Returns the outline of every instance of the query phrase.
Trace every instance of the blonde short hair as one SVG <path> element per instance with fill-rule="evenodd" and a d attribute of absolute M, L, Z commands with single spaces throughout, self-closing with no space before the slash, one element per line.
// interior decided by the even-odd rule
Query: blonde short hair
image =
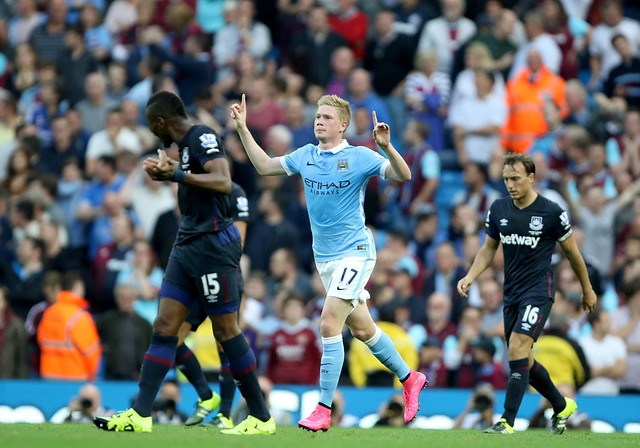
<path fill-rule="evenodd" d="M 351 112 L 350 103 L 336 95 L 324 95 L 318 100 L 317 105 L 319 107 L 324 105 L 333 107 L 337 109 L 340 121 L 346 121 L 348 127 L 351 117 Z"/>

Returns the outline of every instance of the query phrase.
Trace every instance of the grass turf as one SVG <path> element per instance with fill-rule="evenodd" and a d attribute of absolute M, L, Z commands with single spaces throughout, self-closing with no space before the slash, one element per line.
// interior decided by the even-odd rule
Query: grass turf
<path fill-rule="evenodd" d="M 581 431 L 568 431 L 560 436 L 554 436 L 544 431 L 526 431 L 507 436 L 484 434 L 478 431 L 450 430 L 427 430 L 384 428 L 365 429 L 355 428 L 333 428 L 326 433 L 311 433 L 292 427 L 280 427 L 275 436 L 231 436 L 220 434 L 216 428 L 201 427 L 191 428 L 155 425 L 151 434 L 103 432 L 89 424 L 67 424 L 63 425 L 45 424 L 32 425 L 26 424 L 0 424 L 0 447 L 5 448 L 49 447 L 58 448 L 161 448 L 167 447 L 194 448 L 217 446 L 228 448 L 285 448 L 289 447 L 320 448 L 336 448 L 350 445 L 354 448 L 425 447 L 478 448 L 514 445 L 529 446 L 541 445 L 547 448 L 568 448 L 579 447 L 600 448 L 637 447 L 640 440 L 638 435 L 620 433 L 598 434 Z"/>

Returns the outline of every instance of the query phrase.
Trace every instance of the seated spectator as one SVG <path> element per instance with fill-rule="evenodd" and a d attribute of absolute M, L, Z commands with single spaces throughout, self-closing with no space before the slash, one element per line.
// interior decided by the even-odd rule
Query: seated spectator
<path fill-rule="evenodd" d="M 105 380 L 123 380 L 134 381 L 138 379 L 144 355 L 149 344 L 152 332 L 152 328 L 148 321 L 137 315 L 134 309 L 134 304 L 137 298 L 137 292 L 134 286 L 126 284 L 119 284 L 115 291 L 116 309 L 107 311 L 97 318 L 97 328 L 101 339 L 104 356 L 104 364 Z"/>
<path fill-rule="evenodd" d="M 324 86 L 324 93 L 329 94 L 334 94 L 344 98 L 347 93 L 347 85 L 350 74 L 355 67 L 355 57 L 353 51 L 348 46 L 342 46 L 332 51 L 330 64 L 331 72 L 325 86 L 320 85 L 316 85 L 321 91 Z M 307 102 L 314 105 L 316 101 L 309 101 L 309 92 L 307 95 Z M 316 89 L 309 88 L 308 92 Z"/>
<path fill-rule="evenodd" d="M 605 395 L 617 395 L 619 391 L 618 380 L 625 376 L 627 369 L 627 349 L 624 341 L 620 338 L 611 334 L 611 317 L 609 313 L 601 309 L 597 309 L 589 314 L 588 320 L 592 328 L 591 335 L 582 337 L 579 341 L 591 370 L 591 379 L 579 390 L 582 394 Z"/>
<path fill-rule="evenodd" d="M 101 73 L 95 72 L 88 75 L 85 79 L 84 85 L 85 87 L 85 98 L 78 102 L 75 107 L 82 117 L 83 123 L 83 130 L 90 134 L 97 132 L 103 129 L 108 111 L 118 106 L 117 102 L 107 96 L 107 83 L 105 77 Z"/>
<path fill-rule="evenodd" d="M 85 285 L 79 273 L 75 272 L 69 272 L 63 275 L 61 282 L 61 291 L 58 296 L 58 300 L 46 310 L 37 331 L 38 341 L 41 351 L 40 373 L 43 378 L 48 379 L 85 381 L 94 381 L 98 372 L 101 355 L 100 339 L 93 319 L 87 310 L 89 303 L 84 299 L 85 291 Z"/>
<path fill-rule="evenodd" d="M 312 298 L 311 279 L 309 275 L 300 268 L 298 259 L 296 254 L 291 248 L 279 248 L 273 252 L 270 258 L 269 267 L 270 275 L 266 285 L 266 296 L 271 300 L 282 291 L 291 291 L 300 294 L 306 302 Z"/>
<path fill-rule="evenodd" d="M 606 96 L 610 98 L 623 98 L 629 107 L 636 109 L 640 107 L 640 93 L 637 92 L 638 74 L 640 71 L 640 57 L 634 53 L 628 38 L 624 34 L 620 33 L 613 36 L 611 42 L 614 49 L 619 55 L 621 59 L 620 63 L 612 68 L 604 84 L 603 91 Z"/>
<path fill-rule="evenodd" d="M 4 287 L 0 287 L 0 378 L 26 378 L 28 371 L 27 340 L 23 321 L 15 314 L 9 305 L 7 297 L 7 291 Z"/>
<path fill-rule="evenodd" d="M 464 190 L 459 193 L 453 198 L 452 203 L 455 205 L 465 204 L 472 208 L 477 214 L 479 219 L 486 217 L 491 205 L 496 199 L 500 198 L 500 194 L 489 185 L 486 166 L 476 162 L 470 161 L 464 164 L 463 169 Z"/>
<path fill-rule="evenodd" d="M 444 294 L 451 299 L 452 303 L 451 312 L 449 318 L 453 323 L 457 323 L 460 319 L 465 301 L 462 298 L 458 293 L 456 287 L 458 280 L 464 276 L 464 270 L 459 260 L 451 243 L 445 242 L 438 246 L 436 250 L 435 265 L 427 274 L 424 281 L 423 293 L 428 297 L 435 292 Z"/>
<path fill-rule="evenodd" d="M 507 382 L 507 378 L 504 370 L 503 365 L 500 361 L 495 359 L 496 351 L 496 341 L 497 337 L 483 335 L 471 341 L 472 351 L 472 361 L 474 369 L 473 385 L 486 383 L 491 385 L 494 389 L 501 390 L 505 389 Z"/>
<path fill-rule="evenodd" d="M 282 303 L 282 310 L 283 320 L 280 327 L 271 337 L 271 345 L 268 358 L 266 376 L 275 384 L 299 384 L 314 385 L 318 382 L 321 354 L 318 335 L 314 332 L 308 319 L 304 318 L 305 305 L 306 301 L 301 295 L 295 292 L 290 292 Z"/>
<path fill-rule="evenodd" d="M 358 6 L 356 0 L 343 0 L 337 3 L 335 13 L 330 15 L 329 22 L 332 31 L 343 37 L 353 52 L 356 60 L 360 62 L 364 58 L 366 47 L 368 20 L 367 15 Z"/>

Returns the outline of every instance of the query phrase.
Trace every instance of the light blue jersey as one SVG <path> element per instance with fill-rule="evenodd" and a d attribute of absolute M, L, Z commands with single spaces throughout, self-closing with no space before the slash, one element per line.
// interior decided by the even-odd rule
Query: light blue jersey
<path fill-rule="evenodd" d="M 341 144 L 330 150 L 320 150 L 317 145 L 308 144 L 281 158 L 281 164 L 288 175 L 299 173 L 303 180 L 308 211 L 313 237 L 313 249 L 316 262 L 325 262 L 352 256 L 368 258 L 375 258 L 376 254 L 374 240 L 370 230 L 365 227 L 365 218 L 363 206 L 366 185 L 370 177 L 379 175 L 383 177 L 389 161 L 376 152 L 363 146 L 353 147 L 343 140 Z"/>

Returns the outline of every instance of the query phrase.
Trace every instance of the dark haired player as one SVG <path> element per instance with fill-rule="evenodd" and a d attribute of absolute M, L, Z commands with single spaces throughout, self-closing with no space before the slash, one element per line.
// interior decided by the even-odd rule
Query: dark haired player
<path fill-rule="evenodd" d="M 168 160 L 164 151 L 158 150 L 160 159 L 148 158 L 144 161 L 144 169 L 153 180 L 179 182 L 178 199 L 182 221 L 171 252 L 161 288 L 158 315 L 154 323 L 151 344 L 144 358 L 139 385 L 139 392 L 132 407 L 108 419 L 94 418 L 95 424 L 102 429 L 113 431 L 151 432 L 152 428 L 151 407 L 160 386 L 168 371 L 174 364 L 179 328 L 187 316 L 190 306 L 199 300 L 211 319 L 215 338 L 220 342 L 229 359 L 230 369 L 249 408 L 249 417 L 234 428 L 222 430 L 224 434 L 274 434 L 276 430 L 275 422 L 268 412 L 256 375 L 256 359 L 240 330 L 237 317 L 239 302 L 238 280 L 241 251 L 240 232 L 232 223 L 229 199 L 232 185 L 228 163 L 216 132 L 205 126 L 193 125 L 188 118 L 183 101 L 173 93 L 162 91 L 153 95 L 147 103 L 146 116 L 151 131 L 161 140 L 165 147 L 177 142 L 180 153 L 180 161 Z"/>
<path fill-rule="evenodd" d="M 567 214 L 555 203 L 534 192 L 535 165 L 532 159 L 524 154 L 509 154 L 504 157 L 503 178 L 510 197 L 496 200 L 490 207 L 485 223 L 486 240 L 476 257 L 466 276 L 459 281 L 457 286 L 459 293 L 465 296 L 474 280 L 491 264 L 501 241 L 504 254 L 504 318 L 505 336 L 509 350 L 509 364 L 511 372 L 507 387 L 502 418 L 484 432 L 510 434 L 514 432 L 513 425 L 524 394 L 529 384 L 541 393 L 553 406 L 552 433 L 561 434 L 565 431 L 567 419 L 577 410 L 577 403 L 570 398 L 562 396 L 551 380 L 546 369 L 533 358 L 532 347 L 541 333 L 553 303 L 555 291 L 555 284 L 551 267 L 551 258 L 557 240 L 581 283 L 583 292 L 582 305 L 584 310 L 589 312 L 595 309 L 597 298 L 589 279 L 586 266 L 577 246 Z"/>

